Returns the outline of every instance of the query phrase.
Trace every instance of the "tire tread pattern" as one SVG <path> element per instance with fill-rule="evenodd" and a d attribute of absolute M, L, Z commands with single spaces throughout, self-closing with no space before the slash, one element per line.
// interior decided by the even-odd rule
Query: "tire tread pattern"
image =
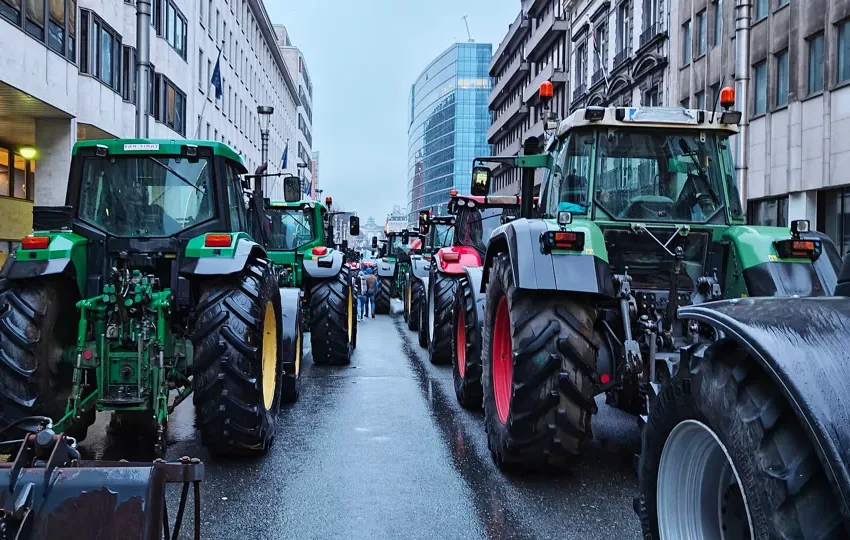
<path fill-rule="evenodd" d="M 349 340 L 348 329 L 348 302 L 349 296 L 352 292 L 348 269 L 344 266 L 337 275 L 331 278 L 312 281 L 310 288 L 311 335 L 312 358 L 314 363 L 328 365 L 344 365 L 349 364 L 351 359 L 352 345 Z M 352 309 L 357 304 L 352 303 Z"/>
<path fill-rule="evenodd" d="M 478 410 L 482 407 L 483 391 L 481 383 L 481 334 L 472 286 L 467 276 L 459 278 L 455 294 L 452 317 L 452 341 L 451 345 L 454 386 L 457 399 L 462 407 L 472 410 Z M 464 314 L 464 328 L 466 345 L 465 356 L 464 377 L 460 376 L 457 350 L 457 332 L 459 321 L 459 314 L 462 310 Z"/>

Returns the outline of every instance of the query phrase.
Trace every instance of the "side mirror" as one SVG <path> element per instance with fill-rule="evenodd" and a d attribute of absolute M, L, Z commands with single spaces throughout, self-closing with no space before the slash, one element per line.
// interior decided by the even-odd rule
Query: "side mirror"
<path fill-rule="evenodd" d="M 287 203 L 296 202 L 301 199 L 301 182 L 299 178 L 294 176 L 284 177 L 284 198 Z"/>
<path fill-rule="evenodd" d="M 486 196 L 489 192 L 491 176 L 491 170 L 487 167 L 473 167 L 472 176 L 472 180 L 470 189 L 470 193 L 474 196 Z"/>
<path fill-rule="evenodd" d="M 430 212 L 426 210 L 419 212 L 419 222 L 418 226 L 420 234 L 427 234 L 430 229 Z"/>
<path fill-rule="evenodd" d="M 373 236 L 372 239 L 371 243 L 371 247 L 374 249 L 377 249 L 378 247 L 378 240 L 377 236 Z"/>
<path fill-rule="evenodd" d="M 349 236 L 359 236 L 360 232 L 359 217 L 355 216 L 351 216 L 349 220 Z"/>
<path fill-rule="evenodd" d="M 402 244 L 404 245 L 408 245 L 410 239 L 408 231 L 403 231 L 401 235 Z"/>

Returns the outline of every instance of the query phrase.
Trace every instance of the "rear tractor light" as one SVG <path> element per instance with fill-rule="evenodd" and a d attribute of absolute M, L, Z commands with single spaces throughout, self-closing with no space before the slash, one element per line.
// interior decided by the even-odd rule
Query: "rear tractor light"
<path fill-rule="evenodd" d="M 207 234 L 205 238 L 205 247 L 212 248 L 226 248 L 231 246 L 232 238 L 230 234 Z"/>
<path fill-rule="evenodd" d="M 318 256 L 322 256 L 327 255 L 328 251 L 328 248 L 324 246 L 318 246 L 313 248 L 312 249 L 312 254 Z"/>
<path fill-rule="evenodd" d="M 21 248 L 25 250 L 46 249 L 49 245 L 50 241 L 50 237 L 46 236 L 28 236 L 21 239 Z"/>
<path fill-rule="evenodd" d="M 780 258 L 806 258 L 813 261 L 817 260 L 822 253 L 822 245 L 821 241 L 793 239 L 777 241 L 774 245 Z"/>
<path fill-rule="evenodd" d="M 549 253 L 553 250 L 558 250 L 579 251 L 583 250 L 585 241 L 585 236 L 583 232 L 547 231 L 541 235 L 540 240 L 543 253 Z"/>
<path fill-rule="evenodd" d="M 460 260 L 460 254 L 456 252 L 447 252 L 442 255 L 443 260 L 447 262 L 456 262 Z"/>

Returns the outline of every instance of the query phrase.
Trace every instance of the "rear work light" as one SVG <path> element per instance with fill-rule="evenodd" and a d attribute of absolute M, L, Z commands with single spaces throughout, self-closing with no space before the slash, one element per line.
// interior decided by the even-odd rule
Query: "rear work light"
<path fill-rule="evenodd" d="M 543 253 L 549 253 L 555 249 L 561 250 L 578 251 L 584 250 L 585 236 L 583 232 L 546 231 L 540 237 L 541 246 Z"/>
<path fill-rule="evenodd" d="M 789 239 L 787 240 L 778 241 L 774 244 L 778 254 L 782 258 L 806 258 L 813 261 L 817 260 L 822 253 L 822 242 L 813 240 Z"/>
<path fill-rule="evenodd" d="M 50 238 L 47 236 L 28 236 L 21 239 L 21 248 L 25 250 L 43 249 L 47 248 L 50 242 Z"/>
<path fill-rule="evenodd" d="M 232 238 L 230 234 L 207 234 L 205 238 L 205 247 L 214 248 L 223 248 L 230 247 Z"/>
<path fill-rule="evenodd" d="M 328 252 L 328 248 L 323 246 L 318 246 L 313 248 L 312 249 L 312 253 L 313 255 L 322 256 L 326 255 Z"/>
<path fill-rule="evenodd" d="M 447 252 L 442 255 L 443 260 L 447 262 L 456 262 L 460 260 L 460 254 L 456 252 Z"/>

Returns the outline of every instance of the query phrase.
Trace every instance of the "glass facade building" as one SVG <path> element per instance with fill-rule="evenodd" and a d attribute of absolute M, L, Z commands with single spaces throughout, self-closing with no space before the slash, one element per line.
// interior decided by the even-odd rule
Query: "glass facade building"
<path fill-rule="evenodd" d="M 487 70 L 492 54 L 492 44 L 458 43 L 446 50 L 425 69 L 411 88 L 409 109 L 408 218 L 410 225 L 416 224 L 419 210 L 433 209 L 435 215 L 445 214 L 450 189 L 454 188 L 463 193 L 469 193 L 472 164 L 474 157 L 489 155 L 492 150 L 485 137 L 491 122 L 491 113 L 488 108 L 488 98 L 493 86 Z"/>

